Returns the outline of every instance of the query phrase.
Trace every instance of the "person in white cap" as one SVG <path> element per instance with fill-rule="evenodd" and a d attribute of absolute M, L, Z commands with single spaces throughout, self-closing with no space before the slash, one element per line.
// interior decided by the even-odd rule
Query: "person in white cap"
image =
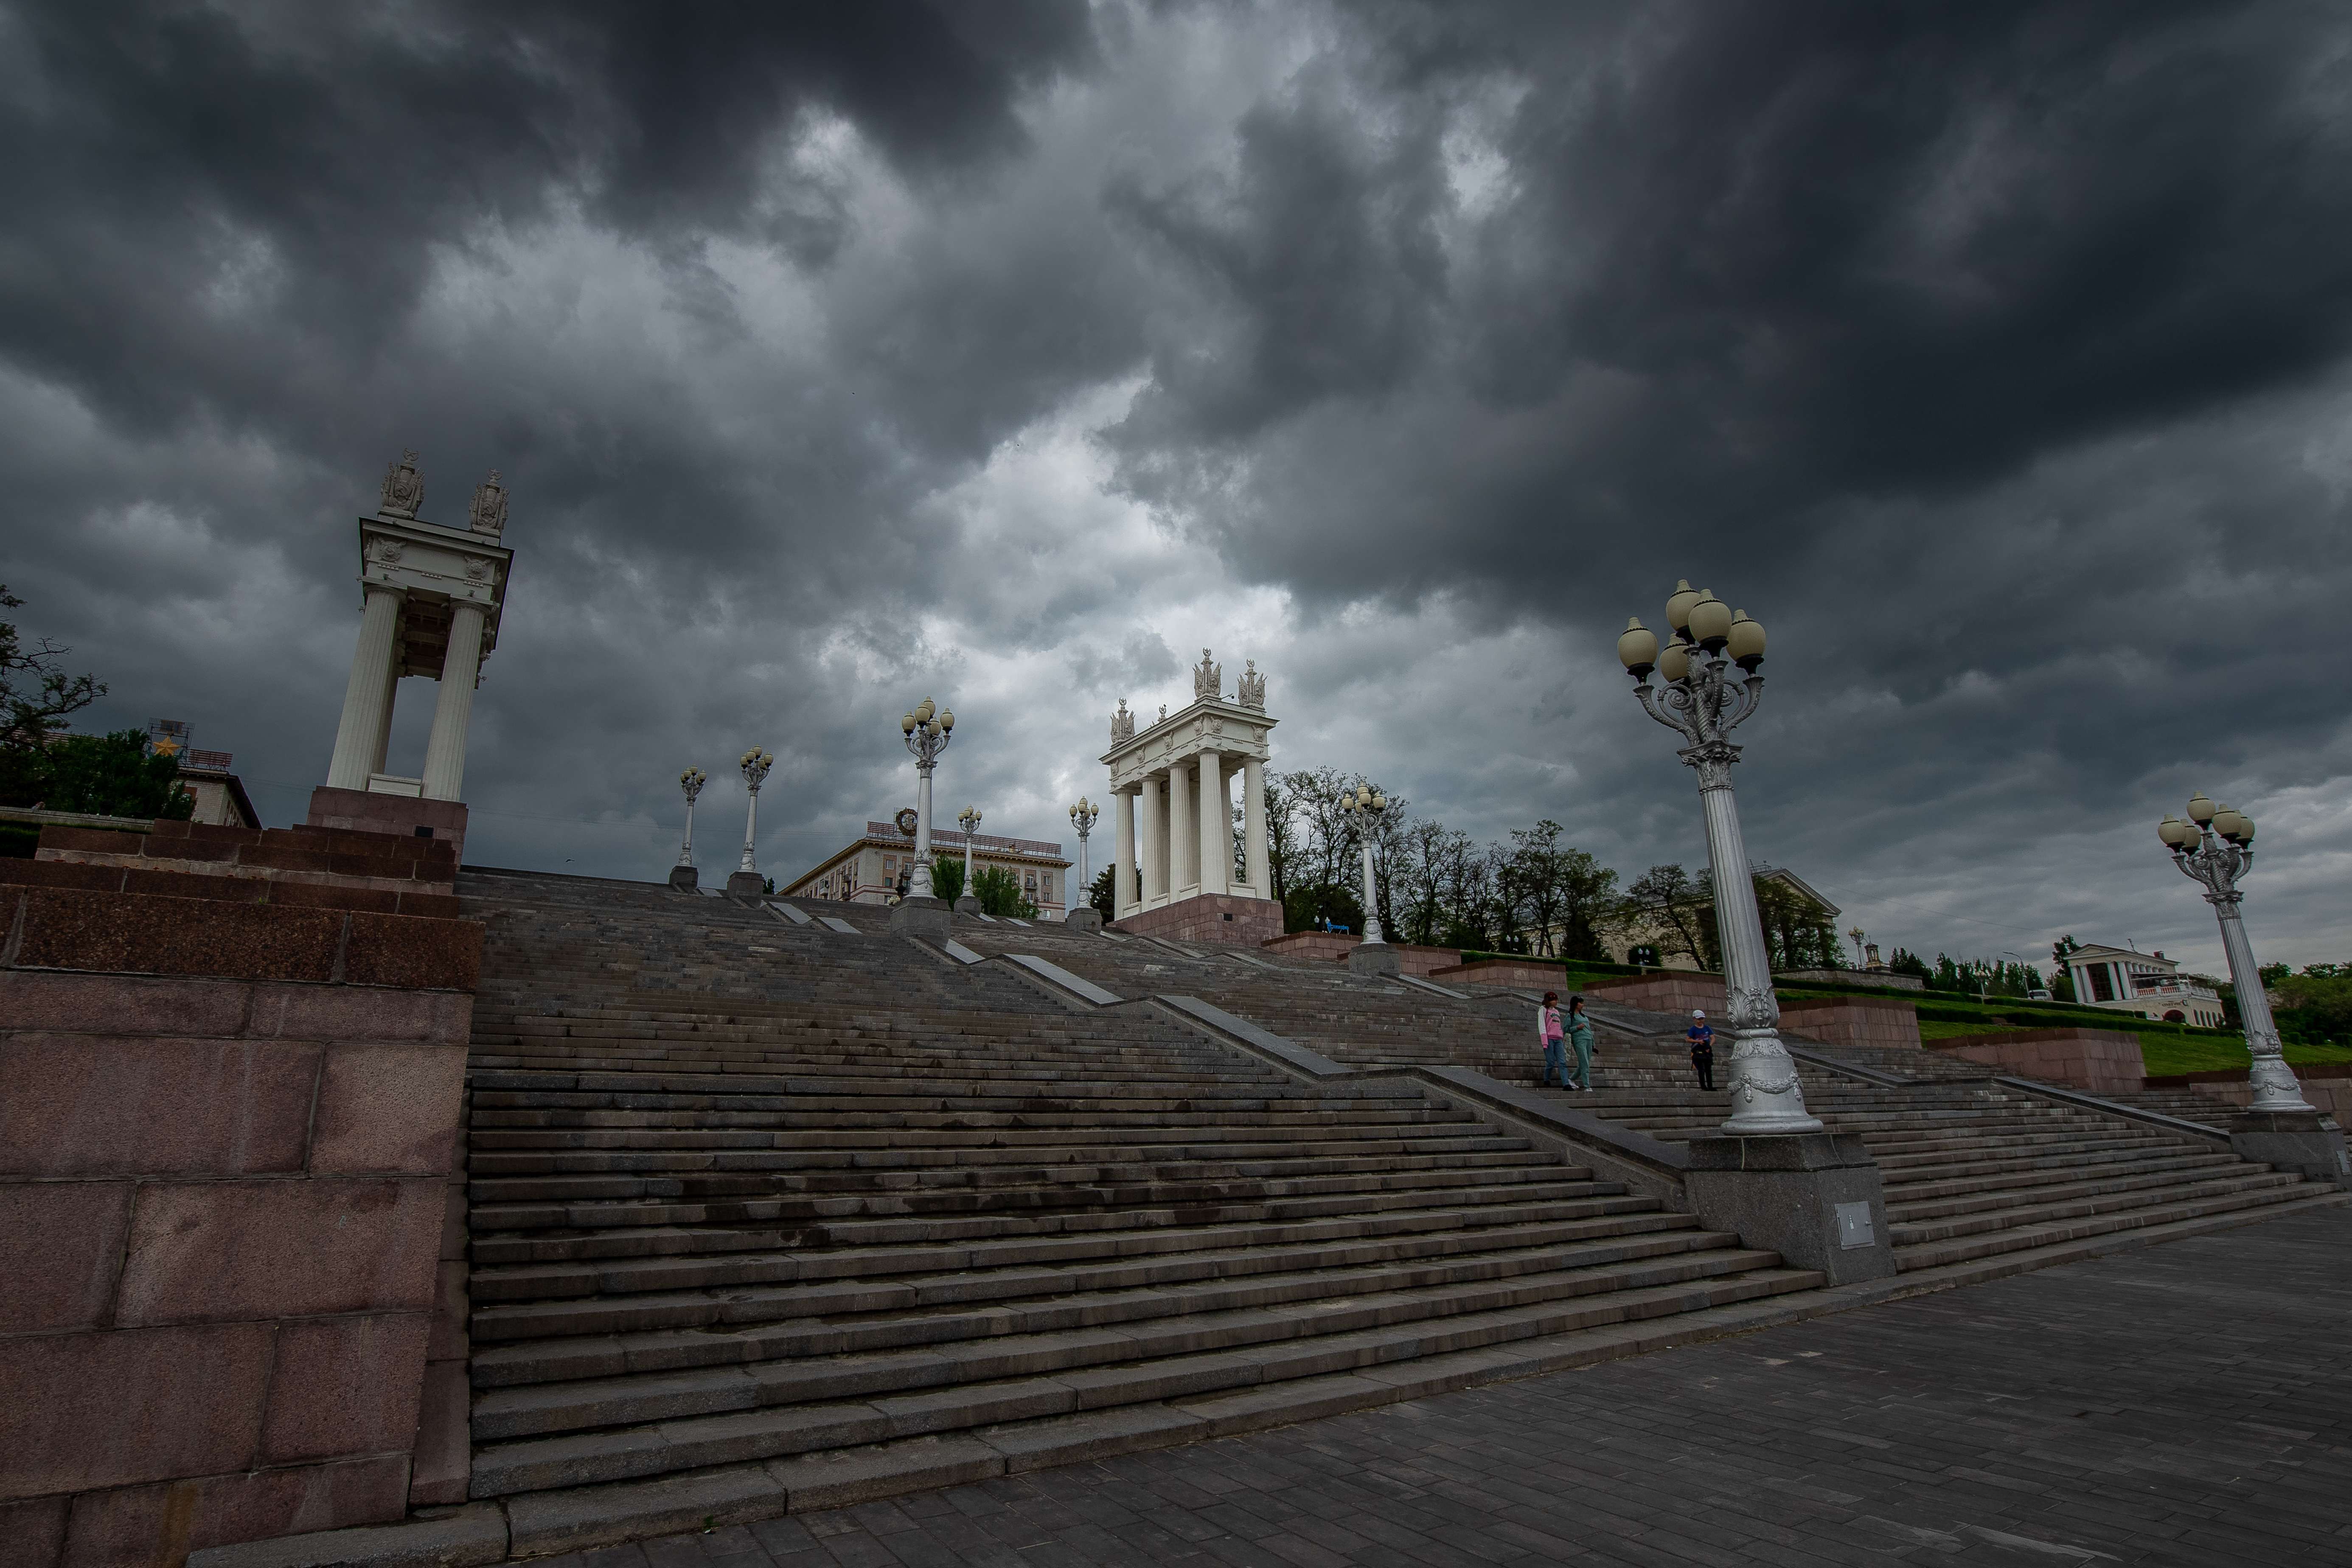
<path fill-rule="evenodd" d="M 1713 1090 L 1713 1032 L 1703 1009 L 1694 1009 L 1693 1023 L 1686 1032 L 1691 1058 L 1701 1089 Z"/>

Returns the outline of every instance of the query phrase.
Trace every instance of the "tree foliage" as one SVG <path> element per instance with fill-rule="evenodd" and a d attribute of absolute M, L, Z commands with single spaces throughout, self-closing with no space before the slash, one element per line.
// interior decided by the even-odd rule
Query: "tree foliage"
<path fill-rule="evenodd" d="M 45 805 L 53 810 L 92 813 L 128 817 L 184 820 L 193 814 L 194 798 L 178 781 L 176 759 L 167 755 L 147 755 L 143 733 L 127 729 L 104 736 L 66 736 L 56 739 L 46 749 Z"/>
<path fill-rule="evenodd" d="M 982 911 L 992 916 L 1034 919 L 1039 912 L 1035 905 L 1025 898 L 1018 874 L 1003 867 L 976 866 L 971 880 L 971 892 L 981 904 Z"/>

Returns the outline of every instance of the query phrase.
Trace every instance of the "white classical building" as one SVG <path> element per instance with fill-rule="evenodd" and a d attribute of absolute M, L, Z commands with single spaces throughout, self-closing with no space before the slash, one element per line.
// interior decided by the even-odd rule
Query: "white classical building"
<path fill-rule="evenodd" d="M 2217 992 L 2198 976 L 2182 973 L 2179 962 L 2167 959 L 2161 952 L 2144 953 L 2133 949 L 2090 943 L 2067 952 L 2063 959 L 2078 1003 L 2100 1009 L 2127 1012 L 2151 1019 L 2217 1027 L 2225 1025 L 2226 1016 Z"/>
<path fill-rule="evenodd" d="M 1263 778 L 1274 721 L 1265 712 L 1265 682 L 1251 660 L 1232 700 L 1222 695 L 1222 669 L 1203 648 L 1192 705 L 1171 716 L 1166 711 L 1140 731 L 1123 698 L 1111 721 L 1111 746 L 1100 760 L 1108 767 L 1114 806 L 1114 897 L 1121 928 L 1199 941 L 1248 943 L 1282 933 L 1282 911 L 1272 900 Z M 1243 794 L 1241 842 L 1236 855 L 1232 790 L 1237 781 Z"/>
<path fill-rule="evenodd" d="M 912 869 L 914 842 L 894 824 L 869 820 L 862 836 L 793 880 L 777 885 L 795 898 L 883 904 L 894 897 L 900 872 Z M 1043 918 L 1058 919 L 1066 912 L 1070 864 L 1058 843 L 985 834 L 969 836 L 974 870 L 993 867 L 1011 872 L 1020 882 L 1025 898 L 1038 908 Z M 934 858 L 961 858 L 968 837 L 960 829 L 933 827 L 931 842 Z"/>

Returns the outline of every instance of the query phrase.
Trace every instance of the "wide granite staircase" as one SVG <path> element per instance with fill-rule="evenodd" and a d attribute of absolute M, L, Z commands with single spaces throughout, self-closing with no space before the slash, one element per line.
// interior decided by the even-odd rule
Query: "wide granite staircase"
<path fill-rule="evenodd" d="M 1858 1134 L 1881 1166 L 1891 1241 L 1898 1270 L 1977 1277 L 2046 1260 L 2052 1248 L 2132 1231 L 2155 1231 L 2337 1199 L 2329 1186 L 2237 1158 L 2225 1140 L 1996 1084 L 1990 1068 L 1927 1051 L 1820 1044 L 1794 1037 L 1808 1106 L 1832 1131 Z M 1183 989 L 1343 1062 L 1358 1065 L 1459 1065 L 1524 1085 L 1538 1076 L 1531 1000 L 1514 992 L 1496 994 L 1350 974 L 1336 963 L 1144 940 L 1118 943 L 1063 932 L 1054 960 L 1115 991 Z M 1729 1111 L 1723 1089 L 1699 1090 L 1688 1063 L 1682 1018 L 1601 1003 L 1588 1005 L 1598 1026 L 1592 1092 L 1542 1091 L 1559 1104 L 1674 1143 L 1715 1131 Z M 2222 1102 L 2185 1090 L 2135 1090 L 2111 1102 L 2220 1129 Z M 978 950 L 1016 945 L 994 929 L 960 938 Z"/>
<path fill-rule="evenodd" d="M 883 910 L 835 904 L 781 910 L 637 885 L 468 871 L 458 892 L 489 928 L 469 1072 L 473 1496 L 504 1501 L 517 1554 L 567 1550 L 715 1519 L 747 1518 L 1302 1418 L 1726 1331 L 1727 1310 L 1819 1288 L 1822 1279 L 1398 1083 L 1333 1090 L 1297 1083 L 1145 1007 L 1071 1008 L 1003 964 L 970 964 L 887 932 Z M 1077 934 L 1008 925 L 1013 945 L 1067 956 Z"/>

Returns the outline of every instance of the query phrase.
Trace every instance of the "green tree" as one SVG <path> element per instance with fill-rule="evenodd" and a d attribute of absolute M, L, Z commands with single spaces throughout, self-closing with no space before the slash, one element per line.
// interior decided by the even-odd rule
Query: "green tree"
<path fill-rule="evenodd" d="M 963 862 L 961 856 L 936 855 L 931 868 L 934 895 L 951 903 L 963 892 Z"/>
<path fill-rule="evenodd" d="M 1680 863 L 1654 865 L 1627 887 L 1623 908 L 1640 919 L 1651 929 L 1653 945 L 1663 958 L 1685 955 L 1704 968 L 1715 967 L 1707 962 L 1712 943 L 1702 922 L 1706 895 Z"/>
<path fill-rule="evenodd" d="M 2068 955 L 2079 950 L 2082 945 L 2070 932 L 2053 944 L 2051 988 L 2053 1001 L 2077 1002 L 2071 970 L 2065 962 Z"/>
<path fill-rule="evenodd" d="M 992 916 L 1033 919 L 1038 914 L 1037 907 L 1024 897 L 1018 874 L 1003 867 L 982 866 L 975 868 L 971 880 L 971 892 L 981 904 L 982 911 Z"/>
<path fill-rule="evenodd" d="M 1107 922 L 1116 918 L 1115 868 L 1107 866 L 1095 879 L 1087 895 L 1087 903 L 1099 912 Z"/>
<path fill-rule="evenodd" d="M 178 782 L 176 759 L 168 755 L 147 755 L 143 733 L 129 729 L 101 737 L 65 736 L 47 746 L 46 805 L 51 809 L 153 819 L 185 820 L 193 815 L 194 798 Z"/>
<path fill-rule="evenodd" d="M 48 744 L 66 726 L 65 720 L 105 693 L 108 688 L 87 674 L 68 675 L 60 662 L 71 650 L 43 639 L 27 648 L 15 624 L 0 620 L 0 805 L 24 806 L 48 804 L 52 777 Z M 0 613 L 23 605 L 0 583 Z"/>

